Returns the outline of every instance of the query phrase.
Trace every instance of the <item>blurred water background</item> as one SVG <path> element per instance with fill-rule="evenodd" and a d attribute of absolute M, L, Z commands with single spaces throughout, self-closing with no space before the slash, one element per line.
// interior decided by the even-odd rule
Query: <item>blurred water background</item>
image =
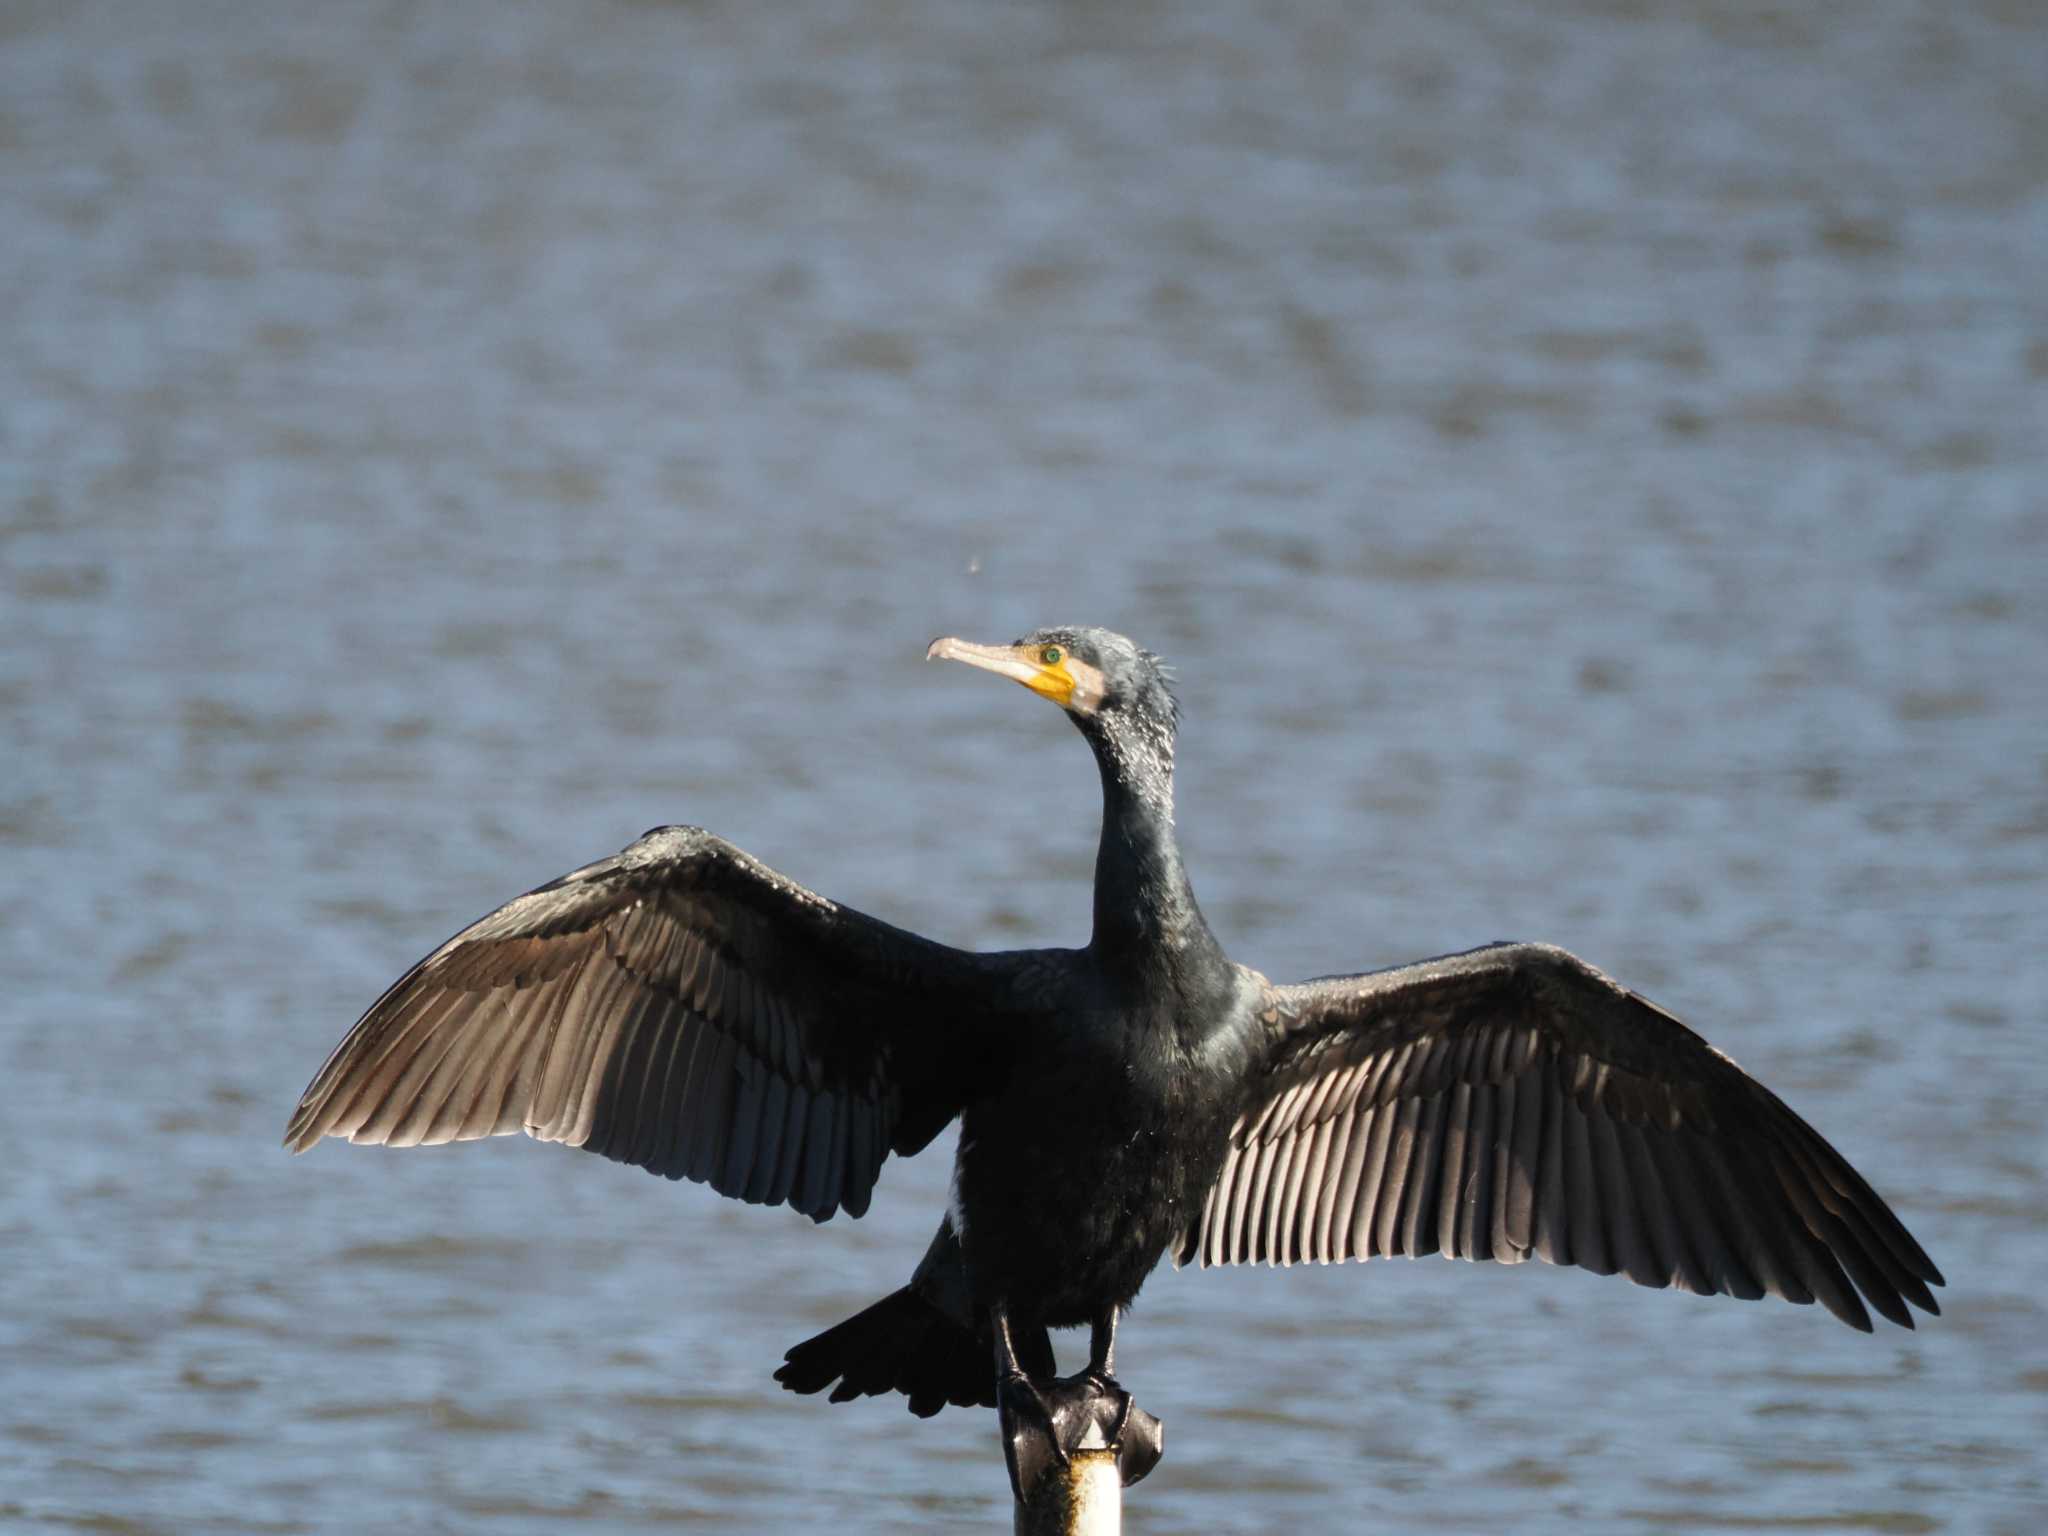
<path fill-rule="evenodd" d="M 1943 1320 L 1866 1339 L 1809 1310 L 1658 1294 L 1573 1272 L 1422 1263 L 1155 1276 L 1124 1336 L 1123 1374 L 1171 1433 L 1163 1469 L 1130 1499 L 1131 1530 L 2039 1532 L 2047 1524 L 2048 602 L 2048 21 L 2031 0 L 1818 8 L 1766 0 L 1588 0 L 1547 6 L 894 0 L 815 4 L 0 3 L 0 1530 L 108 1532 L 998 1530 L 1009 1516 L 991 1419 L 789 1398 L 768 1380 L 784 1346 L 902 1282 L 942 1205 L 948 1145 L 890 1169 L 868 1220 L 824 1227 L 522 1139 L 412 1154 L 276 1147 L 299 1087 L 387 980 L 482 909 L 669 820 L 701 821 L 835 898 L 965 946 L 1083 942 L 1096 813 L 1094 771 L 1058 714 L 994 680 L 920 661 L 934 633 L 1004 640 L 1040 622 L 1105 622 L 1168 654 L 1185 695 L 1180 819 L 1199 893 L 1231 952 L 1279 977 L 1353 969 L 1511 936 L 1564 942 L 1690 1019 L 1803 1110 L 1892 1200 L 1950 1276 Z"/>

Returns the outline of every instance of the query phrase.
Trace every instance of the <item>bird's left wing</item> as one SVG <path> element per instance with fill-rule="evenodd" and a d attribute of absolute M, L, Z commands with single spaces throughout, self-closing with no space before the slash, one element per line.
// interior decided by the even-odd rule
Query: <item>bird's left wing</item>
<path fill-rule="evenodd" d="M 1844 1322 L 1870 1329 L 1858 1291 L 1889 1320 L 1911 1327 L 1907 1300 L 1932 1313 L 1939 1272 L 1893 1213 L 1839 1154 L 1777 1097 L 1670 1015 L 1559 948 L 1505 943 L 1386 971 L 1267 988 L 1267 1060 L 1201 1212 L 1175 1249 L 1177 1263 L 1318 1262 L 1431 1253 L 1515 1263 L 1531 1257 L 1698 1292 L 1822 1302 Z"/>
<path fill-rule="evenodd" d="M 1014 957 L 952 950 L 821 898 L 697 827 L 659 827 L 624 850 L 519 897 L 456 935 L 403 976 L 364 1015 L 310 1083 L 286 1130 L 285 1145 L 301 1152 L 325 1135 L 390 1146 L 432 1144 L 524 1131 L 757 1203 L 785 1203 L 822 1221 L 841 1208 L 862 1215 L 884 1158 L 923 1147 L 962 1107 L 964 1078 L 990 1034 L 976 1025 L 1003 1007 Z"/>

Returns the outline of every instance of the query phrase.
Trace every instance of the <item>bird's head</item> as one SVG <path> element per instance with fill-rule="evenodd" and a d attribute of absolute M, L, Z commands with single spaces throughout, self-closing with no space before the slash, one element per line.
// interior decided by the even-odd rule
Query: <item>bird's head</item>
<path fill-rule="evenodd" d="M 1167 671 L 1158 658 L 1123 636 L 1099 627 L 1057 627 L 1037 629 L 1010 645 L 984 645 L 949 637 L 932 641 L 926 658 L 958 660 L 1006 676 L 1060 705 L 1091 738 L 1100 731 L 1120 734 L 1136 726 L 1155 738 L 1169 762 L 1179 712 Z"/>

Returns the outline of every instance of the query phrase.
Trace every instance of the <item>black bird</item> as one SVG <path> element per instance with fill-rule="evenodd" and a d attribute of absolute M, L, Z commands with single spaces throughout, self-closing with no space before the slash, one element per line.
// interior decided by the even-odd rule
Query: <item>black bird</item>
<path fill-rule="evenodd" d="M 1872 1328 L 1864 1303 L 1909 1328 L 1908 1302 L 1934 1314 L 1939 1272 L 1889 1208 L 1835 1150 L 1777 1097 L 1673 1017 L 1558 947 L 1507 942 L 1383 971 L 1278 985 L 1227 958 L 1195 904 L 1172 817 L 1177 706 L 1158 658 L 1102 628 L 1053 628 L 1000 648 L 941 638 L 927 652 L 1006 675 L 1063 707 L 1095 752 L 1105 799 L 1090 942 L 1083 948 L 973 954 L 938 944 L 818 897 L 701 828 L 669 826 L 498 908 L 423 959 L 370 1008 L 311 1082 L 285 1134 L 295 1152 L 327 1135 L 403 1147 L 522 1131 L 814 1217 L 863 1213 L 886 1156 L 915 1153 L 956 1117 L 962 1120 L 948 1214 L 908 1286 L 788 1352 L 778 1380 L 836 1400 L 900 1390 L 914 1413 L 997 1402 L 999 1385 L 1034 1396 L 1055 1370 L 1047 1328 L 1090 1324 L 1090 1380 L 1109 1378 L 1117 1319 L 1163 1256 L 1204 1265 L 1426 1255 L 1570 1264 L 1655 1287 L 1822 1304 L 1854 1328 Z"/>

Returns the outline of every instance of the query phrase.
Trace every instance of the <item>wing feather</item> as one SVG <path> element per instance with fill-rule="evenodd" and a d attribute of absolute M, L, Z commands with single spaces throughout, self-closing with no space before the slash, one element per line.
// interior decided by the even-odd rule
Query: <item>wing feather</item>
<path fill-rule="evenodd" d="M 758 1143 L 761 1071 L 735 1038 L 716 1031 L 708 1031 L 708 1052 L 693 1064 L 693 1103 L 699 1106 L 688 1131 L 683 1176 L 709 1183 L 722 1194 L 733 1195 L 741 1182 L 732 1173 L 742 1117 L 752 1092 L 753 1121 L 747 1128 L 749 1162 Z M 879 1164 L 867 1169 L 865 1189 L 872 1185 Z M 841 1195 L 851 1210 L 851 1185 L 842 1188 Z"/>
<path fill-rule="evenodd" d="M 1240 1170 L 1240 1177 L 1233 1194 L 1232 1253 L 1234 1262 L 1251 1263 L 1263 1257 L 1257 1242 L 1258 1226 L 1272 1167 L 1282 1143 L 1276 1139 L 1254 1143 L 1250 1153 L 1250 1166 Z"/>
<path fill-rule="evenodd" d="M 799 1209 L 807 1212 L 829 1208 L 838 1187 L 841 1169 L 837 1153 L 838 1095 L 822 1088 L 814 1097 L 802 1149 L 803 1171 Z"/>
<path fill-rule="evenodd" d="M 880 1105 L 868 1098 L 856 1097 L 851 1100 L 852 1127 L 846 1189 L 842 1197 L 844 1207 L 851 1216 L 858 1217 L 865 1214 L 880 1165 L 888 1151 L 887 1138 L 883 1131 Z"/>
<path fill-rule="evenodd" d="M 641 1111 L 649 1123 L 641 1141 L 645 1151 L 633 1160 L 648 1170 L 670 1178 L 693 1176 L 691 1152 L 695 1135 L 708 1125 L 716 1125 L 722 1143 L 727 1127 L 719 1121 L 730 1107 L 732 1085 L 729 1077 L 715 1077 L 706 1070 L 709 1059 L 727 1039 L 691 1013 L 680 995 L 664 999 L 664 1017 L 654 1052 L 659 1076 L 650 1080 L 651 1092 Z M 693 1170 L 698 1180 L 706 1179 L 709 1168 Z"/>
<path fill-rule="evenodd" d="M 1244 1148 L 1234 1143 L 1226 1149 L 1223 1163 L 1205 1198 L 1200 1242 L 1195 1251 L 1204 1265 L 1233 1263 L 1234 1259 L 1226 1245 L 1226 1235 L 1230 1228 L 1229 1214 Z"/>
<path fill-rule="evenodd" d="M 1599 1275 L 1613 1275 L 1620 1267 L 1613 1252 L 1603 1200 L 1592 1151 L 1593 1129 L 1589 1118 L 1568 1096 L 1562 1106 L 1565 1150 L 1565 1187 L 1569 1203 L 1568 1218 L 1575 1264 Z"/>
<path fill-rule="evenodd" d="M 460 1117 L 438 1122 L 427 1140 L 432 1145 L 519 1130 L 521 1114 L 510 1106 L 521 1078 L 521 1068 L 552 1028 L 577 971 L 567 977 L 527 995 L 522 1006 L 507 1004 L 502 1025 L 484 1048 L 471 1053 L 473 1066 L 451 1094 L 451 1102 L 467 1100 Z"/>
<path fill-rule="evenodd" d="M 1389 1151 L 1401 1111 L 1395 1104 L 1369 1106 L 1371 1126 L 1351 1208 L 1352 1214 L 1349 1247 L 1350 1256 L 1362 1260 L 1385 1251 L 1379 1244 L 1376 1223 L 1388 1175 Z"/>
<path fill-rule="evenodd" d="M 1467 1167 L 1467 1156 L 1472 1130 L 1471 1083 L 1459 1080 L 1448 1084 L 1442 1101 L 1445 1107 L 1442 1150 L 1440 1156 L 1441 1179 L 1436 1208 L 1436 1250 L 1448 1258 L 1462 1257 L 1459 1243 Z"/>
<path fill-rule="evenodd" d="M 1231 1134 L 1218 1174 L 1175 1255 L 1204 1264 L 1315 1261 L 1426 1253 L 1516 1263 L 1530 1255 L 1656 1286 L 1752 1299 L 1769 1293 L 1801 1304 L 1818 1300 L 1849 1325 L 1869 1329 L 1869 1309 L 1908 1327 L 1913 1306 L 1932 1313 L 1942 1276 L 1891 1209 L 1823 1138 L 1759 1083 L 1662 1010 L 1562 951 L 1542 945 L 1499 945 L 1384 972 L 1268 988 L 1260 1014 L 1269 1022 L 1263 1075 Z"/>
<path fill-rule="evenodd" d="M 1410 1094 L 1386 1105 L 1382 1113 L 1390 1113 L 1392 1119 L 1383 1172 L 1374 1206 L 1372 1253 L 1383 1256 L 1397 1256 L 1405 1252 L 1399 1241 L 1401 1210 L 1413 1165 L 1413 1149 L 1418 1121 L 1424 1102 L 1421 1096 Z"/>
<path fill-rule="evenodd" d="M 782 1139 L 765 1203 L 780 1204 L 790 1200 L 800 1169 L 804 1134 L 808 1125 L 811 1094 L 801 1083 L 792 1084 L 783 1118 Z"/>
<path fill-rule="evenodd" d="M 756 1160 L 747 1172 L 747 1184 L 739 1197 L 750 1203 L 773 1203 L 770 1198 L 785 1137 L 792 1086 L 785 1077 L 770 1067 Z"/>
<path fill-rule="evenodd" d="M 1575 1111 L 1561 1090 L 1554 1062 L 1542 1059 L 1534 1070 L 1536 1089 L 1544 1108 L 1544 1128 L 1538 1176 L 1540 1193 L 1536 1210 L 1536 1251 L 1542 1260 L 1558 1265 L 1577 1264 L 1570 1224 L 1570 1204 L 1567 1192 L 1569 1168 L 1565 1134 L 1565 1119 Z"/>
<path fill-rule="evenodd" d="M 1471 1085 L 1464 1186 L 1461 1191 L 1458 1230 L 1458 1257 L 1480 1262 L 1494 1257 L 1492 1238 L 1494 1227 L 1494 1169 L 1498 1154 L 1495 1138 L 1496 1091 L 1492 1083 L 1484 1081 Z"/>
<path fill-rule="evenodd" d="M 1441 1092 L 1432 1092 L 1421 1100 L 1414 1134 L 1407 1148 L 1408 1167 L 1403 1194 L 1397 1252 L 1414 1258 L 1437 1252 L 1437 1203 L 1442 1171 L 1446 1100 Z M 1439 1048 L 1424 1059 L 1424 1072 L 1429 1074 L 1443 1053 Z"/>
<path fill-rule="evenodd" d="M 311 1082 L 287 1128 L 286 1145 L 301 1152 L 326 1135 L 405 1147 L 523 1131 L 759 1202 L 788 1203 L 822 1221 L 839 1209 L 862 1213 L 889 1151 L 914 1152 L 959 1111 L 971 1072 L 987 1068 L 975 1024 L 1036 1005 L 1016 1001 L 1027 955 L 973 955 L 924 940 L 813 895 L 699 828 L 658 828 L 618 854 L 525 894 L 470 926 L 415 966 L 366 1012 Z"/>
<path fill-rule="evenodd" d="M 1286 1135 L 1275 1140 L 1277 1150 L 1272 1171 L 1266 1182 L 1263 1220 L 1260 1231 L 1261 1258 L 1271 1265 L 1283 1262 L 1282 1244 L 1285 1230 L 1289 1227 L 1293 1198 L 1299 1186 L 1300 1168 L 1306 1153 L 1302 1136 Z"/>
<path fill-rule="evenodd" d="M 1325 1151 L 1325 1162 L 1315 1207 L 1311 1258 L 1322 1264 L 1342 1259 L 1340 1234 L 1349 1231 L 1348 1207 L 1356 1187 L 1358 1169 L 1353 1148 L 1362 1154 L 1371 1111 L 1354 1109 L 1332 1120 L 1333 1129 Z"/>
<path fill-rule="evenodd" d="M 1527 1122 L 1540 1122 L 1540 1099 L 1521 1093 L 1524 1078 L 1518 1075 L 1503 1080 L 1495 1094 L 1496 1129 L 1492 1165 L 1492 1223 L 1488 1238 L 1491 1257 L 1500 1263 L 1522 1263 L 1532 1245 L 1533 1161 L 1517 1163 L 1516 1151 L 1532 1147 L 1533 1139 L 1524 1127 Z"/>

